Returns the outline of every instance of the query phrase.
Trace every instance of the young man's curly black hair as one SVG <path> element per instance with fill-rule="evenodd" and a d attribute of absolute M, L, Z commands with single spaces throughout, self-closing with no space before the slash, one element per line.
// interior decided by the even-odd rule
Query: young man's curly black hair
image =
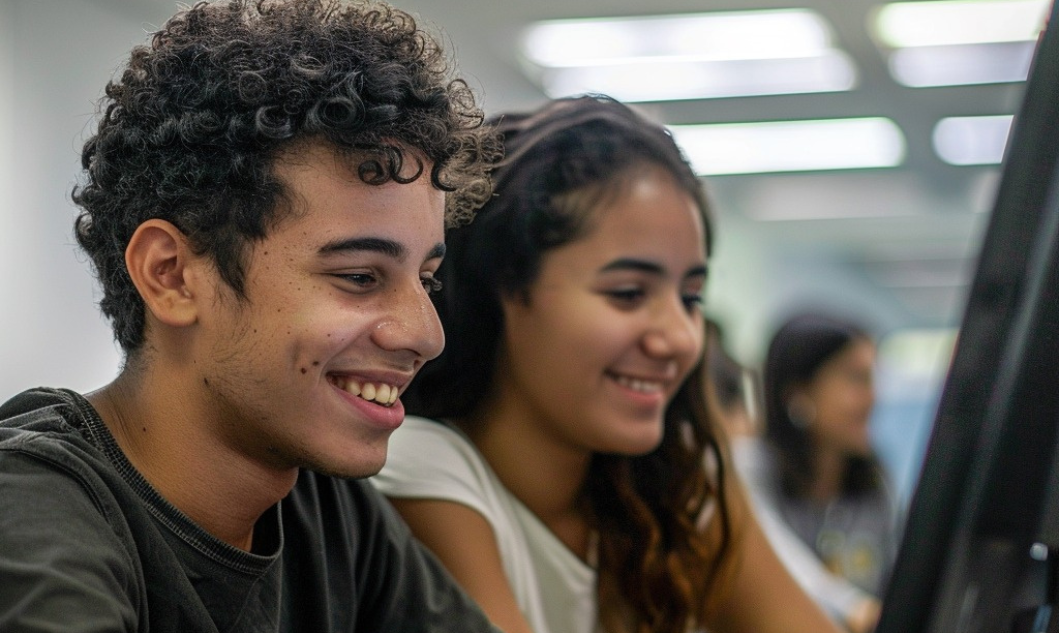
<path fill-rule="evenodd" d="M 466 83 L 452 77 L 450 64 L 435 40 L 417 26 L 412 16 L 384 4 L 330 0 L 229 0 L 199 3 L 171 18 L 148 44 L 135 48 L 120 78 L 108 84 L 97 132 L 83 146 L 84 183 L 74 189 L 73 200 L 84 209 L 76 221 L 76 239 L 91 257 L 103 288 L 102 311 L 112 320 L 116 339 L 128 355 L 144 345 L 145 307 L 125 268 L 124 250 L 137 226 L 152 217 L 168 221 L 185 233 L 194 251 L 212 258 L 222 279 L 242 298 L 247 249 L 290 211 L 272 167 L 279 154 L 307 142 L 324 141 L 353 159 L 361 179 L 368 184 L 414 180 L 429 166 L 432 185 L 448 192 L 446 220 L 450 226 L 467 219 L 492 191 L 486 172 L 497 153 L 498 144 Z"/>

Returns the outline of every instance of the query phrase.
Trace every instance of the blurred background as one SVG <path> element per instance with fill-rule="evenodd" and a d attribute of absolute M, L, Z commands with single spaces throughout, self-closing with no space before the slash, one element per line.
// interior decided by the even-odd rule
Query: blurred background
<path fill-rule="evenodd" d="M 888 3 L 864 0 L 608 0 L 505 2 L 494 0 L 395 0 L 443 38 L 489 113 L 537 107 L 547 97 L 597 90 L 631 102 L 669 126 L 707 182 L 718 230 L 706 310 L 723 325 L 730 353 L 749 366 L 757 366 L 772 329 L 783 316 L 806 307 L 823 307 L 863 320 L 880 336 L 879 403 L 873 425 L 874 438 L 904 498 L 913 483 L 1000 174 L 999 167 L 1012 116 L 1018 109 L 1035 39 L 1050 3 L 1039 0 Z M 71 190 L 79 176 L 79 151 L 94 125 L 95 103 L 133 45 L 143 42 L 179 6 L 171 0 L 0 0 L 0 390 L 5 396 L 36 385 L 66 386 L 86 392 L 113 378 L 121 357 L 97 308 L 98 290 L 72 236 Z"/>

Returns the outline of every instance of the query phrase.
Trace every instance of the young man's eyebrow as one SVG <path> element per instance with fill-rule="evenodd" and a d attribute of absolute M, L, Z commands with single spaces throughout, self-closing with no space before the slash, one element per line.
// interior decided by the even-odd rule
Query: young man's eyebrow
<path fill-rule="evenodd" d="M 402 261 L 407 255 L 407 250 L 404 245 L 396 241 L 383 238 L 365 237 L 363 238 L 350 238 L 329 242 L 318 250 L 322 255 L 344 252 L 368 251 L 381 253 Z M 443 257 L 446 251 L 445 243 L 436 243 L 427 254 L 426 260 Z"/>
<path fill-rule="evenodd" d="M 657 275 L 662 275 L 666 273 L 664 267 L 657 263 L 651 261 L 632 258 L 619 258 L 609 263 L 600 269 L 600 272 L 604 272 L 624 270 L 632 270 Z M 707 266 L 703 264 L 691 268 L 682 276 L 687 277 L 707 276 Z"/>
<path fill-rule="evenodd" d="M 404 259 L 407 255 L 407 250 L 402 243 L 383 238 L 364 237 L 360 238 L 350 238 L 333 241 L 326 244 L 319 249 L 320 254 L 330 254 L 351 251 L 368 251 L 381 253 L 397 259 Z"/>

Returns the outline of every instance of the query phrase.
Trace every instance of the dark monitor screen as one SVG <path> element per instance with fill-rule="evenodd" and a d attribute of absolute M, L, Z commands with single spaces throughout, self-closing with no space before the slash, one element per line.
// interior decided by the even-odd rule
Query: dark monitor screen
<path fill-rule="evenodd" d="M 1020 110 L 1014 118 L 997 193 L 920 478 L 912 500 L 904 538 L 884 600 L 884 611 L 876 633 L 963 633 L 1059 630 L 1058 617 L 1048 617 L 1055 595 L 1055 558 L 1059 551 L 1059 476 L 1055 467 L 1059 429 L 1059 176 L 1059 22 L 1053 5 L 1048 25 L 1039 38 Z"/>

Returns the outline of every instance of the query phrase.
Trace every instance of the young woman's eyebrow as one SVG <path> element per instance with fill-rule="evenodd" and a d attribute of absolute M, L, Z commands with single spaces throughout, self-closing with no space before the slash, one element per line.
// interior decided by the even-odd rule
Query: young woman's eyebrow
<path fill-rule="evenodd" d="M 601 268 L 599 272 L 604 272 L 628 270 L 643 272 L 658 275 L 664 274 L 664 269 L 661 265 L 651 261 L 632 258 L 620 258 L 610 262 Z"/>
<path fill-rule="evenodd" d="M 407 256 L 407 250 L 404 245 L 396 241 L 384 238 L 367 237 L 350 238 L 333 241 L 326 244 L 319 249 L 320 255 L 330 255 L 335 253 L 368 251 L 381 253 L 402 262 Z M 443 257 L 446 251 L 445 243 L 436 243 L 427 254 L 426 260 Z"/>
<path fill-rule="evenodd" d="M 707 265 L 698 265 L 689 269 L 685 274 L 685 278 L 704 277 L 708 276 L 708 269 Z"/>
<path fill-rule="evenodd" d="M 643 272 L 655 275 L 664 275 L 666 272 L 663 266 L 655 262 L 632 258 L 620 258 L 610 262 L 601 268 L 599 272 L 605 272 L 627 270 Z M 684 275 L 685 278 L 703 276 L 707 276 L 707 266 L 704 264 L 691 267 Z"/>

